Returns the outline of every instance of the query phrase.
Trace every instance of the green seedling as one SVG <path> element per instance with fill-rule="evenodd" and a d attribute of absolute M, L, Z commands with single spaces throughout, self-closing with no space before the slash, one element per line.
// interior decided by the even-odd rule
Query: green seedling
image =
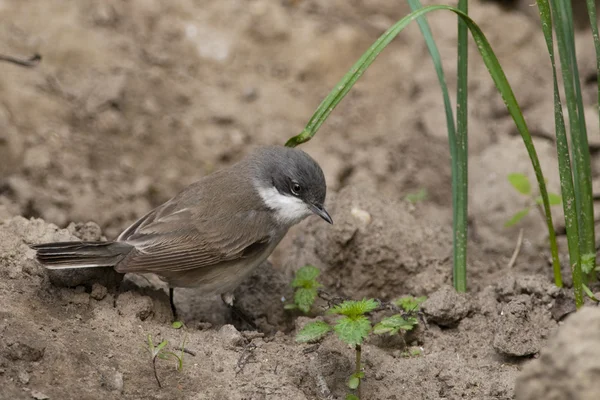
<path fill-rule="evenodd" d="M 421 349 L 417 348 L 410 348 L 410 349 L 401 353 L 401 356 L 405 358 L 417 357 L 421 355 L 422 353 Z"/>
<path fill-rule="evenodd" d="M 177 371 L 181 371 L 183 368 L 184 352 L 187 335 L 188 334 L 184 335 L 183 342 L 181 346 L 181 352 L 179 355 L 173 352 L 165 350 L 166 345 L 167 347 L 168 341 L 163 339 L 159 344 L 155 346 L 152 339 L 152 337 L 149 333 L 147 339 L 148 344 L 148 348 L 151 354 L 152 360 L 152 364 L 155 378 L 159 387 L 162 388 L 162 386 L 157 373 L 156 366 L 156 361 L 158 358 L 166 360 L 173 360 L 176 362 L 175 366 Z"/>
<path fill-rule="evenodd" d="M 419 311 L 421 304 L 427 300 L 426 296 L 417 297 L 409 296 L 404 296 L 394 301 L 394 304 L 402 309 L 407 313 L 415 313 Z"/>
<path fill-rule="evenodd" d="M 373 327 L 373 334 L 389 334 L 390 336 L 398 334 L 400 331 L 404 332 L 412 330 L 418 323 L 416 316 L 420 309 L 421 304 L 428 298 L 424 296 L 419 297 L 405 296 L 394 301 L 393 304 L 404 311 L 404 315 L 396 314 L 383 319 Z"/>
<path fill-rule="evenodd" d="M 296 337 L 296 341 L 305 343 L 318 341 L 333 330 L 341 341 L 354 348 L 355 352 L 355 371 L 348 379 L 347 385 L 349 389 L 354 390 L 356 394 L 349 394 L 345 399 L 360 399 L 360 384 L 365 375 L 361 363 L 361 345 L 370 333 L 378 335 L 385 334 L 394 335 L 411 330 L 418 324 L 417 318 L 411 315 L 417 313 L 421 303 L 427 298 L 423 297 L 414 298 L 408 295 L 397 300 L 393 303 L 404 310 L 408 315 L 397 314 L 383 319 L 374 326 L 366 315 L 382 306 L 379 302 L 373 299 L 365 299 L 358 301 L 347 300 L 331 308 L 327 313 L 341 316 L 332 325 L 323 321 L 316 321 L 309 323 L 299 331 Z"/>
<path fill-rule="evenodd" d="M 328 313 L 342 316 L 332 326 L 325 322 L 321 321 L 317 321 L 307 324 L 297 335 L 296 340 L 299 342 L 311 342 L 319 340 L 333 330 L 341 341 L 351 346 L 355 349 L 355 372 L 348 378 L 347 386 L 352 390 L 356 390 L 356 395 L 348 395 L 346 399 L 351 398 L 360 399 L 360 385 L 361 381 L 364 377 L 361 364 L 361 346 L 363 342 L 368 336 L 372 329 L 371 321 L 367 318 L 366 314 L 378 308 L 380 304 L 373 299 L 365 299 L 358 301 L 347 300 L 331 308 Z"/>
<path fill-rule="evenodd" d="M 184 325 L 182 321 L 175 321 L 170 325 L 175 329 L 179 329 L 183 327 Z"/>
<path fill-rule="evenodd" d="M 515 225 L 520 222 L 523 218 L 529 214 L 532 207 L 539 207 L 545 220 L 545 217 L 542 209 L 543 201 L 541 196 L 535 196 L 532 192 L 532 187 L 528 177 L 520 173 L 512 173 L 507 177 L 510 184 L 520 193 L 526 196 L 530 199 L 530 204 L 513 215 L 504 225 L 506 227 L 510 227 Z M 562 201 L 560 195 L 552 193 L 548 193 L 549 202 L 551 206 L 560 205 Z"/>
<path fill-rule="evenodd" d="M 427 198 L 428 194 L 426 188 L 422 188 L 415 192 L 409 193 L 403 198 L 407 201 L 411 203 L 417 203 L 423 201 Z"/>
<path fill-rule="evenodd" d="M 348 378 L 347 387 L 357 393 L 347 395 L 345 400 L 360 399 L 360 387 L 361 381 L 365 376 L 361 363 L 361 345 L 370 333 L 378 335 L 387 334 L 391 336 L 411 330 L 419 323 L 416 316 L 426 297 L 405 296 L 395 300 L 392 305 L 403 310 L 404 315 L 397 314 L 384 318 L 374 326 L 367 315 L 382 306 L 379 302 L 373 299 L 365 299 L 358 301 L 347 300 L 330 308 L 327 314 L 334 314 L 340 316 L 333 324 L 323 321 L 315 321 L 307 324 L 296 334 L 296 341 L 303 343 L 315 342 L 320 340 L 333 331 L 340 340 L 355 349 L 355 372 Z M 317 296 L 317 289 L 323 286 L 316 280 L 320 274 L 319 268 L 308 265 L 299 269 L 291 284 L 295 289 L 294 303 L 285 305 L 285 309 L 298 309 L 305 313 L 309 312 Z M 411 350 L 410 355 L 414 355 Z"/>
<path fill-rule="evenodd" d="M 294 279 L 290 285 L 295 288 L 294 299 L 294 303 L 285 304 L 284 308 L 289 310 L 292 309 L 298 309 L 304 313 L 309 313 L 310 310 L 317 296 L 317 289 L 323 286 L 316 280 L 320 274 L 319 269 L 311 265 L 307 265 L 298 270 Z"/>

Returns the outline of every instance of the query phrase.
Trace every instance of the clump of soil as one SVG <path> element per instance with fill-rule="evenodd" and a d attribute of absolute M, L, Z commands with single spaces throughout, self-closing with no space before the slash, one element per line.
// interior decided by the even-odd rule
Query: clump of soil
<path fill-rule="evenodd" d="M 579 400 L 596 399 L 600 390 L 600 339 L 598 335 L 600 328 L 600 307 L 587 307 L 567 318 L 564 325 L 549 341 L 546 348 L 541 351 L 539 358 L 525 366 L 517 381 L 515 392 L 515 396 L 517 400 L 550 399 L 570 399 Z"/>

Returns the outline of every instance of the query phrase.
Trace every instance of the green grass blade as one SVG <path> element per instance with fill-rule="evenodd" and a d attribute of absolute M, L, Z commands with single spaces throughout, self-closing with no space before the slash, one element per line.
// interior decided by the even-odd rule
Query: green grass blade
<path fill-rule="evenodd" d="M 595 50 L 596 58 L 597 87 L 597 111 L 600 118 L 600 38 L 598 28 L 596 7 L 595 0 L 586 0 L 588 13 L 592 32 Z M 593 266 L 595 269 L 596 261 L 594 256 L 592 268 Z M 598 278 L 594 273 L 591 277 L 594 278 Z"/>
<path fill-rule="evenodd" d="M 411 13 L 396 23 L 385 32 L 361 57 L 330 93 L 320 105 L 303 131 L 298 135 L 291 138 L 287 141 L 286 146 L 294 147 L 311 139 L 328 116 L 350 90 L 354 84 L 382 51 L 410 22 L 434 10 L 447 10 L 455 13 L 465 22 L 472 35 L 478 50 L 497 88 L 501 94 L 517 128 L 520 133 L 534 169 L 543 203 L 549 234 L 553 265 L 559 265 L 558 252 L 546 186 L 536 151 L 532 141 L 530 133 L 517 101 L 502 69 L 487 39 L 477 24 L 465 14 L 459 10 L 450 6 L 442 5 L 424 7 Z"/>
<path fill-rule="evenodd" d="M 459 292 L 466 292 L 467 238 L 468 196 L 468 80 L 468 28 L 464 20 L 459 17 L 458 24 L 457 91 L 457 155 L 458 160 L 457 183 L 457 191 L 456 214 L 453 222 L 454 240 L 454 252 L 453 275 L 454 287 Z M 457 8 L 466 15 L 468 14 L 468 0 L 459 0 Z"/>
<path fill-rule="evenodd" d="M 454 256 L 453 267 L 453 280 L 456 290 L 462 292 L 466 291 L 467 215 L 466 202 L 467 196 L 467 177 L 465 173 L 467 156 L 464 146 L 458 148 L 452 108 L 449 93 L 444 74 L 441 58 L 428 23 L 424 17 L 419 17 L 417 21 L 425 40 L 437 74 L 443 97 L 451 159 L 452 194 L 453 216 L 453 252 Z M 413 12 L 423 7 L 418 0 L 407 0 Z M 466 26 L 462 23 L 461 27 L 464 27 L 464 43 L 468 39 Z M 465 120 L 460 128 L 466 128 L 466 113 L 460 114 Z M 466 65 L 467 59 L 459 57 L 462 63 Z M 459 71 L 467 70 L 459 67 Z"/>
<path fill-rule="evenodd" d="M 569 251 L 569 258 L 573 276 L 577 308 L 581 305 L 583 300 L 581 282 L 581 261 L 579 243 L 579 231 L 577 213 L 575 205 L 575 195 L 567 137 L 559 90 L 552 31 L 552 20 L 548 0 L 537 0 L 543 32 L 545 38 L 553 72 L 554 100 L 555 129 L 560 179 L 563 206 Z M 559 270 L 554 270 L 556 286 L 562 286 L 562 278 Z"/>
<path fill-rule="evenodd" d="M 580 255 L 586 255 L 595 254 L 595 240 L 593 210 L 593 201 L 590 157 L 582 97 L 576 58 L 571 5 L 570 0 L 550 0 L 551 8 L 553 13 L 554 25 L 558 47 L 568 113 L 571 140 L 572 164 L 579 231 Z M 593 271 L 595 263 L 595 256 L 581 257 L 587 261 L 586 265 L 581 265 L 582 270 Z"/>

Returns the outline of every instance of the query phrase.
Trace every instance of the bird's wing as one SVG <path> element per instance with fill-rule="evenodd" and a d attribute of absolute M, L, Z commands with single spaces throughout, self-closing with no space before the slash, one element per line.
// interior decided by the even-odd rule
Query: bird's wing
<path fill-rule="evenodd" d="M 272 234 L 271 229 L 272 225 L 268 213 L 261 211 L 243 211 L 233 215 L 211 215 L 203 218 L 193 214 L 193 209 L 174 207 L 170 201 L 140 219 L 120 235 L 119 239 L 136 247 L 117 267 L 118 272 L 152 272 L 157 273 L 183 271 L 211 266 L 223 262 L 252 257 L 269 246 Z"/>

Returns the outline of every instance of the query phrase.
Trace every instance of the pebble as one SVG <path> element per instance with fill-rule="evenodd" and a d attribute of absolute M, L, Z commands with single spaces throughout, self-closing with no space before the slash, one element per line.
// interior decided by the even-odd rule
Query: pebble
<path fill-rule="evenodd" d="M 116 371 L 113 377 L 113 379 L 111 383 L 111 389 L 120 393 L 124 392 L 123 391 L 123 387 L 124 383 L 123 379 L 123 375 L 120 371 Z"/>
<path fill-rule="evenodd" d="M 226 348 L 232 348 L 240 346 L 244 343 L 244 339 L 241 333 L 232 325 L 223 325 L 219 331 L 219 334 L 223 340 L 224 346 Z"/>
<path fill-rule="evenodd" d="M 366 225 L 370 224 L 372 220 L 370 213 L 364 210 L 354 207 L 356 208 L 352 208 L 351 213 L 351 215 Z"/>
<path fill-rule="evenodd" d="M 108 292 L 107 288 L 104 286 L 98 283 L 94 283 L 92 287 L 92 290 L 90 296 L 96 300 L 100 301 L 101 300 L 105 298 Z"/>
<path fill-rule="evenodd" d="M 30 375 L 26 372 L 28 371 L 20 370 L 17 377 L 20 383 L 23 384 L 28 384 L 30 380 Z"/>
<path fill-rule="evenodd" d="M 32 390 L 31 393 L 31 397 L 37 400 L 48 400 L 49 398 L 50 397 L 41 392 L 36 390 Z"/>

